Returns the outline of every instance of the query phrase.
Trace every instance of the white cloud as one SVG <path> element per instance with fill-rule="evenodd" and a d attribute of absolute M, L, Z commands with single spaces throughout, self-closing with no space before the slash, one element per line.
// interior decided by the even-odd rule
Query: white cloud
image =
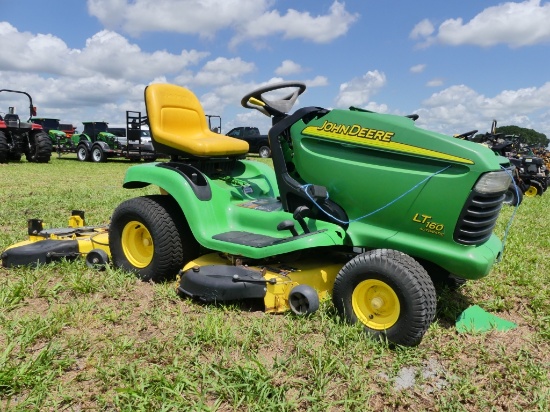
<path fill-rule="evenodd" d="M 169 53 L 163 50 L 159 50 L 152 53 L 143 52 L 136 44 L 131 44 L 127 39 L 112 31 L 103 30 L 86 41 L 86 47 L 81 52 L 79 58 L 75 61 L 78 65 L 96 73 L 102 73 L 107 76 L 117 78 L 122 77 L 135 80 L 152 78 L 160 73 L 169 74 L 178 73 L 189 65 L 197 64 L 202 59 L 207 56 L 208 52 L 199 52 L 195 50 L 184 50 L 178 55 Z"/>
<path fill-rule="evenodd" d="M 169 32 L 198 35 L 205 38 L 212 38 L 221 30 L 232 30 L 235 34 L 229 43 L 234 46 L 245 40 L 253 40 L 279 34 L 288 39 L 304 39 L 318 43 L 326 43 L 345 34 L 358 17 L 346 11 L 344 4 L 336 0 L 331 4 L 328 15 L 311 16 L 309 12 L 301 12 L 291 8 L 284 14 L 273 8 L 274 0 L 161 0 L 88 0 L 88 9 L 90 14 L 98 18 L 107 28 L 124 30 L 132 36 L 137 36 L 146 32 Z"/>
<path fill-rule="evenodd" d="M 340 107 L 355 106 L 362 106 L 368 102 L 371 96 L 377 92 L 382 87 L 386 84 L 386 77 L 384 73 L 377 70 L 368 72 L 360 78 L 355 78 L 348 82 L 341 84 L 339 93 L 336 99 L 336 106 Z"/>
<path fill-rule="evenodd" d="M 275 73 L 279 76 L 285 76 L 295 74 L 297 74 L 303 71 L 303 69 L 299 64 L 294 62 L 291 60 L 284 60 L 278 68 L 276 68 Z"/>
<path fill-rule="evenodd" d="M 207 62 L 194 78 L 192 82 L 197 85 L 214 86 L 225 84 L 232 82 L 243 75 L 253 71 L 257 68 L 254 63 L 246 62 L 239 58 L 228 59 L 223 57 L 219 57 Z"/>
<path fill-rule="evenodd" d="M 411 73 L 416 73 L 414 74 L 421 73 L 426 69 L 426 64 L 420 64 L 413 66 L 409 69 Z"/>
<path fill-rule="evenodd" d="M 428 19 L 425 19 L 418 23 L 417 23 L 411 32 L 409 36 L 410 38 L 414 39 L 425 38 L 429 36 L 433 33 L 435 29 L 433 25 Z"/>
<path fill-rule="evenodd" d="M 288 9 L 286 14 L 282 15 L 276 10 L 267 11 L 262 15 L 257 17 L 253 24 L 245 24 L 239 27 L 238 33 L 231 42 L 233 46 L 246 39 L 254 39 L 260 37 L 270 36 L 279 33 L 286 39 L 292 39 L 299 38 L 311 41 L 317 43 L 327 43 L 347 33 L 348 29 L 358 18 L 358 14 L 351 14 L 345 10 L 345 5 L 337 0 L 333 2 L 327 15 L 311 16 L 309 12 L 302 12 L 292 9 Z"/>
<path fill-rule="evenodd" d="M 550 42 L 550 3 L 540 4 L 541 0 L 528 0 L 521 2 L 508 2 L 487 8 L 466 23 L 460 18 L 448 19 L 441 24 L 434 35 L 428 28 L 431 22 L 424 20 L 416 25 L 411 33 L 410 37 L 414 39 L 421 39 L 425 41 L 419 45 L 425 47 L 437 43 L 456 46 L 468 44 L 486 47 L 504 44 L 513 47 L 520 47 Z"/>
<path fill-rule="evenodd" d="M 315 87 L 327 86 L 329 83 L 328 84 L 328 79 L 324 76 L 316 76 L 315 78 L 308 80 L 304 81 L 306 84 L 308 88 Z"/>
<path fill-rule="evenodd" d="M 443 85 L 443 79 L 438 78 L 434 78 L 426 83 L 427 86 L 430 87 L 438 87 Z"/>
<path fill-rule="evenodd" d="M 64 41 L 54 36 L 40 34 L 34 35 L 28 32 L 20 32 L 10 24 L 6 22 L 0 22 L 0 54 L 2 57 L 0 60 L 0 70 L 14 70 L 43 72 L 55 74 L 70 74 L 73 59 L 78 58 L 78 51 L 69 49 Z"/>
<path fill-rule="evenodd" d="M 147 32 L 169 32 L 189 34 L 194 34 L 204 37 L 211 38 L 220 30 L 244 23 L 248 24 L 265 11 L 269 4 L 270 0 L 204 0 L 200 1 L 192 0 L 136 0 L 132 1 L 122 0 L 88 0 L 88 9 L 91 15 L 95 16 L 107 27 L 113 29 L 122 29 L 134 36 Z"/>
<path fill-rule="evenodd" d="M 500 124 L 513 124 L 523 127 L 531 127 L 550 105 L 550 81 L 540 87 L 533 87 L 514 90 L 506 90 L 493 97 L 487 97 L 464 85 L 455 85 L 434 94 L 423 102 L 421 107 L 417 112 L 420 116 L 417 123 L 430 129 L 449 134 L 461 133 L 473 129 L 484 131 L 489 129 L 491 121 L 496 118 Z"/>
<path fill-rule="evenodd" d="M 161 50 L 150 53 L 143 52 L 136 44 L 130 43 L 127 39 L 115 32 L 104 30 L 97 33 L 86 41 L 84 49 L 69 49 L 64 41 L 52 35 L 34 34 L 26 32 L 20 32 L 8 23 L 0 23 L 0 50 L 2 57 L 0 61 L 0 69 L 36 73 L 48 73 L 55 76 L 84 77 L 104 76 L 108 78 L 124 78 L 129 80 L 146 81 L 160 74 L 173 74 L 181 72 L 186 67 L 197 63 L 209 53 L 193 50 L 182 50 L 180 54 L 174 54 Z"/>

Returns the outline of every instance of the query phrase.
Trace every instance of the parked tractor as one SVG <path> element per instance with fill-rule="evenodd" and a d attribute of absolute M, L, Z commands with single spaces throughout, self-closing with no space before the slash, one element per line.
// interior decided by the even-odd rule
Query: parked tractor
<path fill-rule="evenodd" d="M 74 149 L 74 144 L 69 136 L 65 132 L 61 130 L 60 120 L 55 118 L 38 117 L 34 117 L 30 119 L 33 123 L 40 124 L 43 128 L 50 138 L 53 146 L 58 155 L 61 156 L 61 153 L 70 151 Z"/>
<path fill-rule="evenodd" d="M 151 142 L 141 143 L 141 127 L 142 121 L 140 112 L 127 112 L 127 118 L 128 144 L 122 144 L 116 135 L 108 131 L 108 122 L 103 121 L 91 122 L 83 122 L 84 128 L 82 133 L 73 135 L 72 141 L 76 147 L 77 158 L 81 161 L 103 162 L 112 157 L 120 157 L 132 160 L 138 160 L 143 159 L 152 161 L 156 160 L 157 155 Z M 130 144 L 130 140 L 138 142 Z"/>
<path fill-rule="evenodd" d="M 32 123 L 31 118 L 36 115 L 36 109 L 33 105 L 31 96 L 27 92 L 5 89 L 1 89 L 0 92 L 6 92 L 22 94 L 28 97 L 29 101 L 29 118 L 25 121 L 21 120 L 14 107 L 10 107 L 8 111 L 4 116 L 0 116 L 0 163 L 5 163 L 9 161 L 19 161 L 24 153 L 28 162 L 46 163 L 50 160 L 52 149 L 52 144 L 50 139 L 40 124 Z"/>

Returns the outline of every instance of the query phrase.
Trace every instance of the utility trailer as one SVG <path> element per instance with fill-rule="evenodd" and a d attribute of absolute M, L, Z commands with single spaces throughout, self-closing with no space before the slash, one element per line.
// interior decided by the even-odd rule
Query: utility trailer
<path fill-rule="evenodd" d="M 108 122 L 102 121 L 83 122 L 84 128 L 82 133 L 73 135 L 71 139 L 73 143 L 72 147 L 66 149 L 66 152 L 76 152 L 77 158 L 81 161 L 91 161 L 99 163 L 105 161 L 109 158 L 123 158 L 135 161 L 143 160 L 150 161 L 155 161 L 158 156 L 153 146 L 151 139 L 143 135 L 142 125 L 146 123 L 146 117 L 143 117 L 140 112 L 132 111 L 126 111 L 126 121 L 127 143 L 121 143 L 118 136 L 108 131 Z"/>

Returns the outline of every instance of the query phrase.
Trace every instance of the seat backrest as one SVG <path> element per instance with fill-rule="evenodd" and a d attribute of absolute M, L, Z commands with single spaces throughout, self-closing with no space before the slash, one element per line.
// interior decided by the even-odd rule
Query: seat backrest
<path fill-rule="evenodd" d="M 232 157 L 245 154 L 249 151 L 248 142 L 212 132 L 208 127 L 207 121 L 200 103 L 196 96 L 189 90 L 180 86 L 169 84 L 153 84 L 146 87 L 145 92 L 145 101 L 149 126 L 156 151 L 172 155 L 178 155 L 207 158 L 212 157 Z"/>
<path fill-rule="evenodd" d="M 4 120 L 8 127 L 18 127 L 20 120 L 18 115 L 16 114 L 8 113 L 4 115 Z"/>

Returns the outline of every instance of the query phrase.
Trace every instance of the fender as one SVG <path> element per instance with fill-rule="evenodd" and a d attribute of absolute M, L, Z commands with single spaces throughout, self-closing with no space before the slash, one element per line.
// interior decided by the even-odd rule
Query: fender
<path fill-rule="evenodd" d="M 123 184 L 124 188 L 141 188 L 152 184 L 161 188 L 161 193 L 170 194 L 178 203 L 196 240 L 205 247 L 233 254 L 238 254 L 252 258 L 259 258 L 313 247 L 341 245 L 345 239 L 342 228 L 330 223 L 317 220 L 311 234 L 293 237 L 280 238 L 281 232 L 276 229 L 278 224 L 284 220 L 291 219 L 292 215 L 282 209 L 260 215 L 242 204 L 247 204 L 246 190 L 250 190 L 262 193 L 266 199 L 276 200 L 279 195 L 273 170 L 266 165 L 252 161 L 241 161 L 241 166 L 236 167 L 237 175 L 228 177 L 232 182 L 228 184 L 224 179 L 213 180 L 193 167 L 179 163 L 155 163 L 132 166 L 127 171 Z M 270 228 L 258 234 L 266 243 L 261 246 L 238 241 L 234 236 L 244 233 L 250 233 L 258 224 L 257 219 L 261 219 L 264 227 Z"/>
<path fill-rule="evenodd" d="M 199 179 L 197 184 L 193 184 L 191 176 L 188 176 L 186 172 L 179 171 L 173 168 L 160 166 L 162 163 L 147 163 L 149 164 L 136 165 L 131 167 L 127 170 L 123 184 L 123 187 L 127 189 L 141 188 L 151 185 L 155 185 L 159 187 L 162 193 L 166 193 L 174 197 L 180 206 L 187 220 L 194 235 L 199 243 L 204 243 L 203 237 L 202 222 L 207 222 L 215 219 L 214 210 L 210 205 L 209 201 L 211 196 L 209 179 L 206 179 L 202 173 L 198 172 Z"/>
<path fill-rule="evenodd" d="M 92 148 L 94 146 L 100 146 L 101 148 L 104 152 L 108 152 L 112 151 L 112 150 L 106 142 L 102 141 L 97 141 L 92 144 Z"/>
<path fill-rule="evenodd" d="M 86 147 L 90 152 L 91 150 L 92 142 L 91 142 L 87 140 L 82 140 L 78 141 L 78 143 L 79 147 L 81 145 L 87 146 Z"/>
<path fill-rule="evenodd" d="M 73 135 L 73 139 L 75 139 L 79 142 L 84 141 L 92 143 L 90 142 L 92 142 L 91 138 L 87 135 L 83 133 L 78 135 Z"/>

